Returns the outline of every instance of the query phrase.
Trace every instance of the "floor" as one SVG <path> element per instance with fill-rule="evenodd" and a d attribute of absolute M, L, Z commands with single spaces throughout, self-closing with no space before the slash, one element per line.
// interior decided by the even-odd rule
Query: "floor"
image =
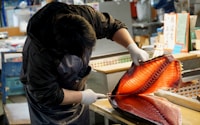
<path fill-rule="evenodd" d="M 26 102 L 26 97 L 23 95 L 19 95 L 15 96 L 12 96 L 8 97 L 6 102 L 9 103 L 15 103 L 22 102 Z M 3 105 L 1 99 L 0 100 L 0 125 L 6 125 L 3 121 L 5 120 L 4 117 L 5 119 L 3 109 Z M 1 96 L 0 94 L 0 98 L 3 98 Z"/>

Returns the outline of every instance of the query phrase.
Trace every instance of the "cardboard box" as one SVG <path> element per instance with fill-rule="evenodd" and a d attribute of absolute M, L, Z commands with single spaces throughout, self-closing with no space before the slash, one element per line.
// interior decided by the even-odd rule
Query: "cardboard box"
<path fill-rule="evenodd" d="M 149 36 L 136 36 L 135 35 L 134 40 L 138 45 L 140 48 L 143 46 L 149 45 Z"/>
<path fill-rule="evenodd" d="M 20 27 L 2 27 L 4 28 L 0 28 L 0 32 L 8 32 L 8 36 L 22 36 L 27 34 L 25 32 L 21 32 L 19 28 Z"/>

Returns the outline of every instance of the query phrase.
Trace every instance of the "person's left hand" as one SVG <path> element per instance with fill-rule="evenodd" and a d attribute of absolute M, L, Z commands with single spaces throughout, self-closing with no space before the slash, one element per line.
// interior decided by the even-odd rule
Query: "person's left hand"
<path fill-rule="evenodd" d="M 139 65 L 139 62 L 142 61 L 143 62 L 148 60 L 149 58 L 149 54 L 145 51 L 139 48 L 135 43 L 130 43 L 132 44 L 129 44 L 127 48 L 129 52 L 131 55 L 131 57 L 135 65 Z"/>

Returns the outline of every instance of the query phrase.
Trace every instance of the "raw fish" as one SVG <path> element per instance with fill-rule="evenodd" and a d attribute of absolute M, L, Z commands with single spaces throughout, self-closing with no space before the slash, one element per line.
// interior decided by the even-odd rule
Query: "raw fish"
<path fill-rule="evenodd" d="M 123 113 L 128 116 L 149 122 L 153 124 L 164 125 L 182 125 L 182 119 L 181 115 L 180 110 L 177 106 L 167 100 L 167 99 L 153 95 L 154 92 L 159 89 L 170 88 L 178 88 L 182 81 L 181 70 L 181 65 L 180 61 L 176 60 L 172 55 L 163 55 L 142 63 L 138 67 L 133 64 L 121 78 L 116 86 L 112 92 L 109 100 L 112 106 L 118 111 Z"/>

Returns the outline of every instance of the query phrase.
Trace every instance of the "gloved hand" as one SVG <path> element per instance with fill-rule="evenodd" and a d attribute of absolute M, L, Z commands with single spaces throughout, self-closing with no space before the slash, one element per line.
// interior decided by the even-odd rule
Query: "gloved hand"
<path fill-rule="evenodd" d="M 104 98 L 107 96 L 105 95 L 100 93 L 96 93 L 92 90 L 91 89 L 87 89 L 83 91 L 82 92 L 82 98 L 81 103 L 84 104 L 88 105 L 94 102 L 99 98 Z"/>
<path fill-rule="evenodd" d="M 148 60 L 149 58 L 149 54 L 145 51 L 139 48 L 135 43 L 130 43 L 132 44 L 129 44 L 127 48 L 129 52 L 131 55 L 131 57 L 135 65 L 139 65 L 139 62 L 142 61 L 143 62 Z"/>

